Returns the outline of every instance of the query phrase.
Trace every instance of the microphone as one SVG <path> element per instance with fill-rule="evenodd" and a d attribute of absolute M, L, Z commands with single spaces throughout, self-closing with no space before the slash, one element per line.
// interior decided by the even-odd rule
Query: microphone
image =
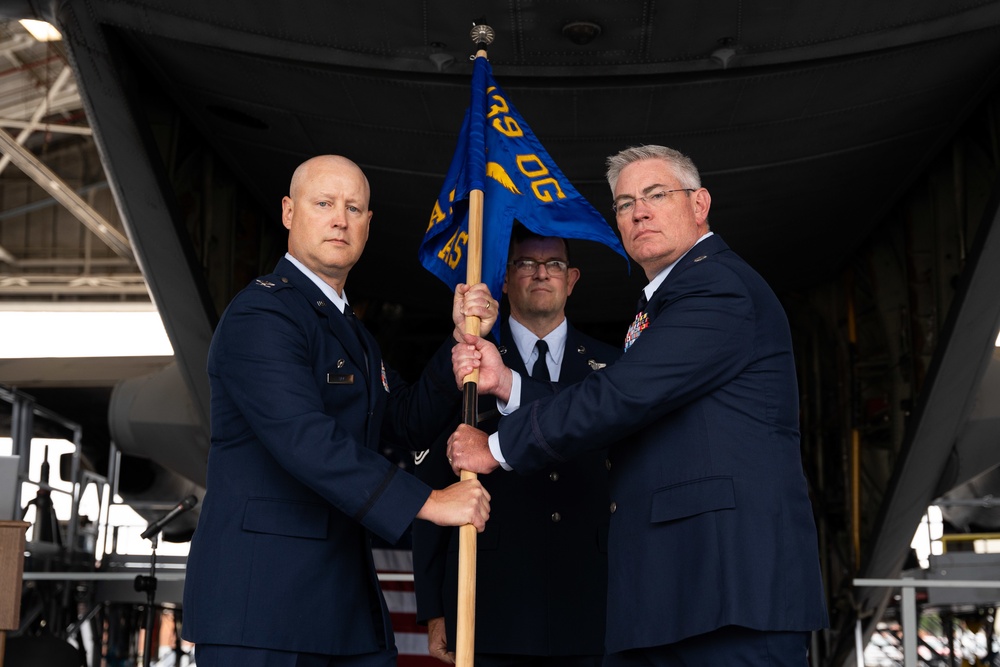
<path fill-rule="evenodd" d="M 149 524 L 146 530 L 139 536 L 143 539 L 147 539 L 160 532 L 164 527 L 178 516 L 194 507 L 198 502 L 197 496 L 190 495 L 185 498 L 166 514 L 164 516 Z"/>

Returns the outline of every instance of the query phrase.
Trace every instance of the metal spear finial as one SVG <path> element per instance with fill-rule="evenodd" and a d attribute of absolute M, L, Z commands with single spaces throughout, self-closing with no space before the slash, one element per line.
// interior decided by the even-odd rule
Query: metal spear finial
<path fill-rule="evenodd" d="M 470 33 L 471 40 L 478 46 L 485 47 L 491 44 L 495 37 L 495 34 L 492 28 L 484 23 L 473 23 L 473 27 Z"/>

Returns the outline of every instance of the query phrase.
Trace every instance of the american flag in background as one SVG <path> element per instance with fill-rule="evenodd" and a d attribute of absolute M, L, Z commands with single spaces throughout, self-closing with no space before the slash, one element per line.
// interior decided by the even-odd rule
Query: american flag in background
<path fill-rule="evenodd" d="M 398 654 L 398 667 L 442 667 L 443 663 L 428 655 L 426 627 L 417 625 L 416 620 L 416 603 L 413 580 L 412 552 L 408 549 L 374 548 L 373 554 L 383 593 L 391 616 Z"/>

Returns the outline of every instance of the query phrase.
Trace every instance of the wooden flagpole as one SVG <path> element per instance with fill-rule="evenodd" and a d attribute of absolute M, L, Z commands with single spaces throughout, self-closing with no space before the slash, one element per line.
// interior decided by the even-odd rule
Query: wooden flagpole
<path fill-rule="evenodd" d="M 459 528 L 458 593 L 456 627 L 456 667 L 473 667 L 474 656 L 476 583 L 477 533 L 474 525 L 468 524 Z M 481 189 L 470 190 L 469 217 L 469 237 L 466 256 L 467 268 L 466 282 L 471 285 L 481 282 L 482 234 L 484 194 Z M 475 370 L 464 378 L 463 393 L 463 423 L 477 427 L 478 396 L 477 387 L 479 370 Z M 493 41 L 494 32 L 487 24 L 475 24 L 469 36 L 478 47 L 476 58 L 487 58 L 486 47 Z M 465 323 L 465 333 L 480 335 L 481 320 L 477 317 L 467 316 Z M 460 480 L 477 479 L 477 473 L 461 470 Z"/>

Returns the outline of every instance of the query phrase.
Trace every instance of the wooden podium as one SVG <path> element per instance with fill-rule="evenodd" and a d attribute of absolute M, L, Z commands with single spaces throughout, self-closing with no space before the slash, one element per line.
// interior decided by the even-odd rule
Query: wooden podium
<path fill-rule="evenodd" d="M 4 664 L 6 632 L 18 628 L 20 621 L 20 610 L 25 544 L 25 532 L 30 524 L 23 521 L 0 521 L 0 667 Z"/>

